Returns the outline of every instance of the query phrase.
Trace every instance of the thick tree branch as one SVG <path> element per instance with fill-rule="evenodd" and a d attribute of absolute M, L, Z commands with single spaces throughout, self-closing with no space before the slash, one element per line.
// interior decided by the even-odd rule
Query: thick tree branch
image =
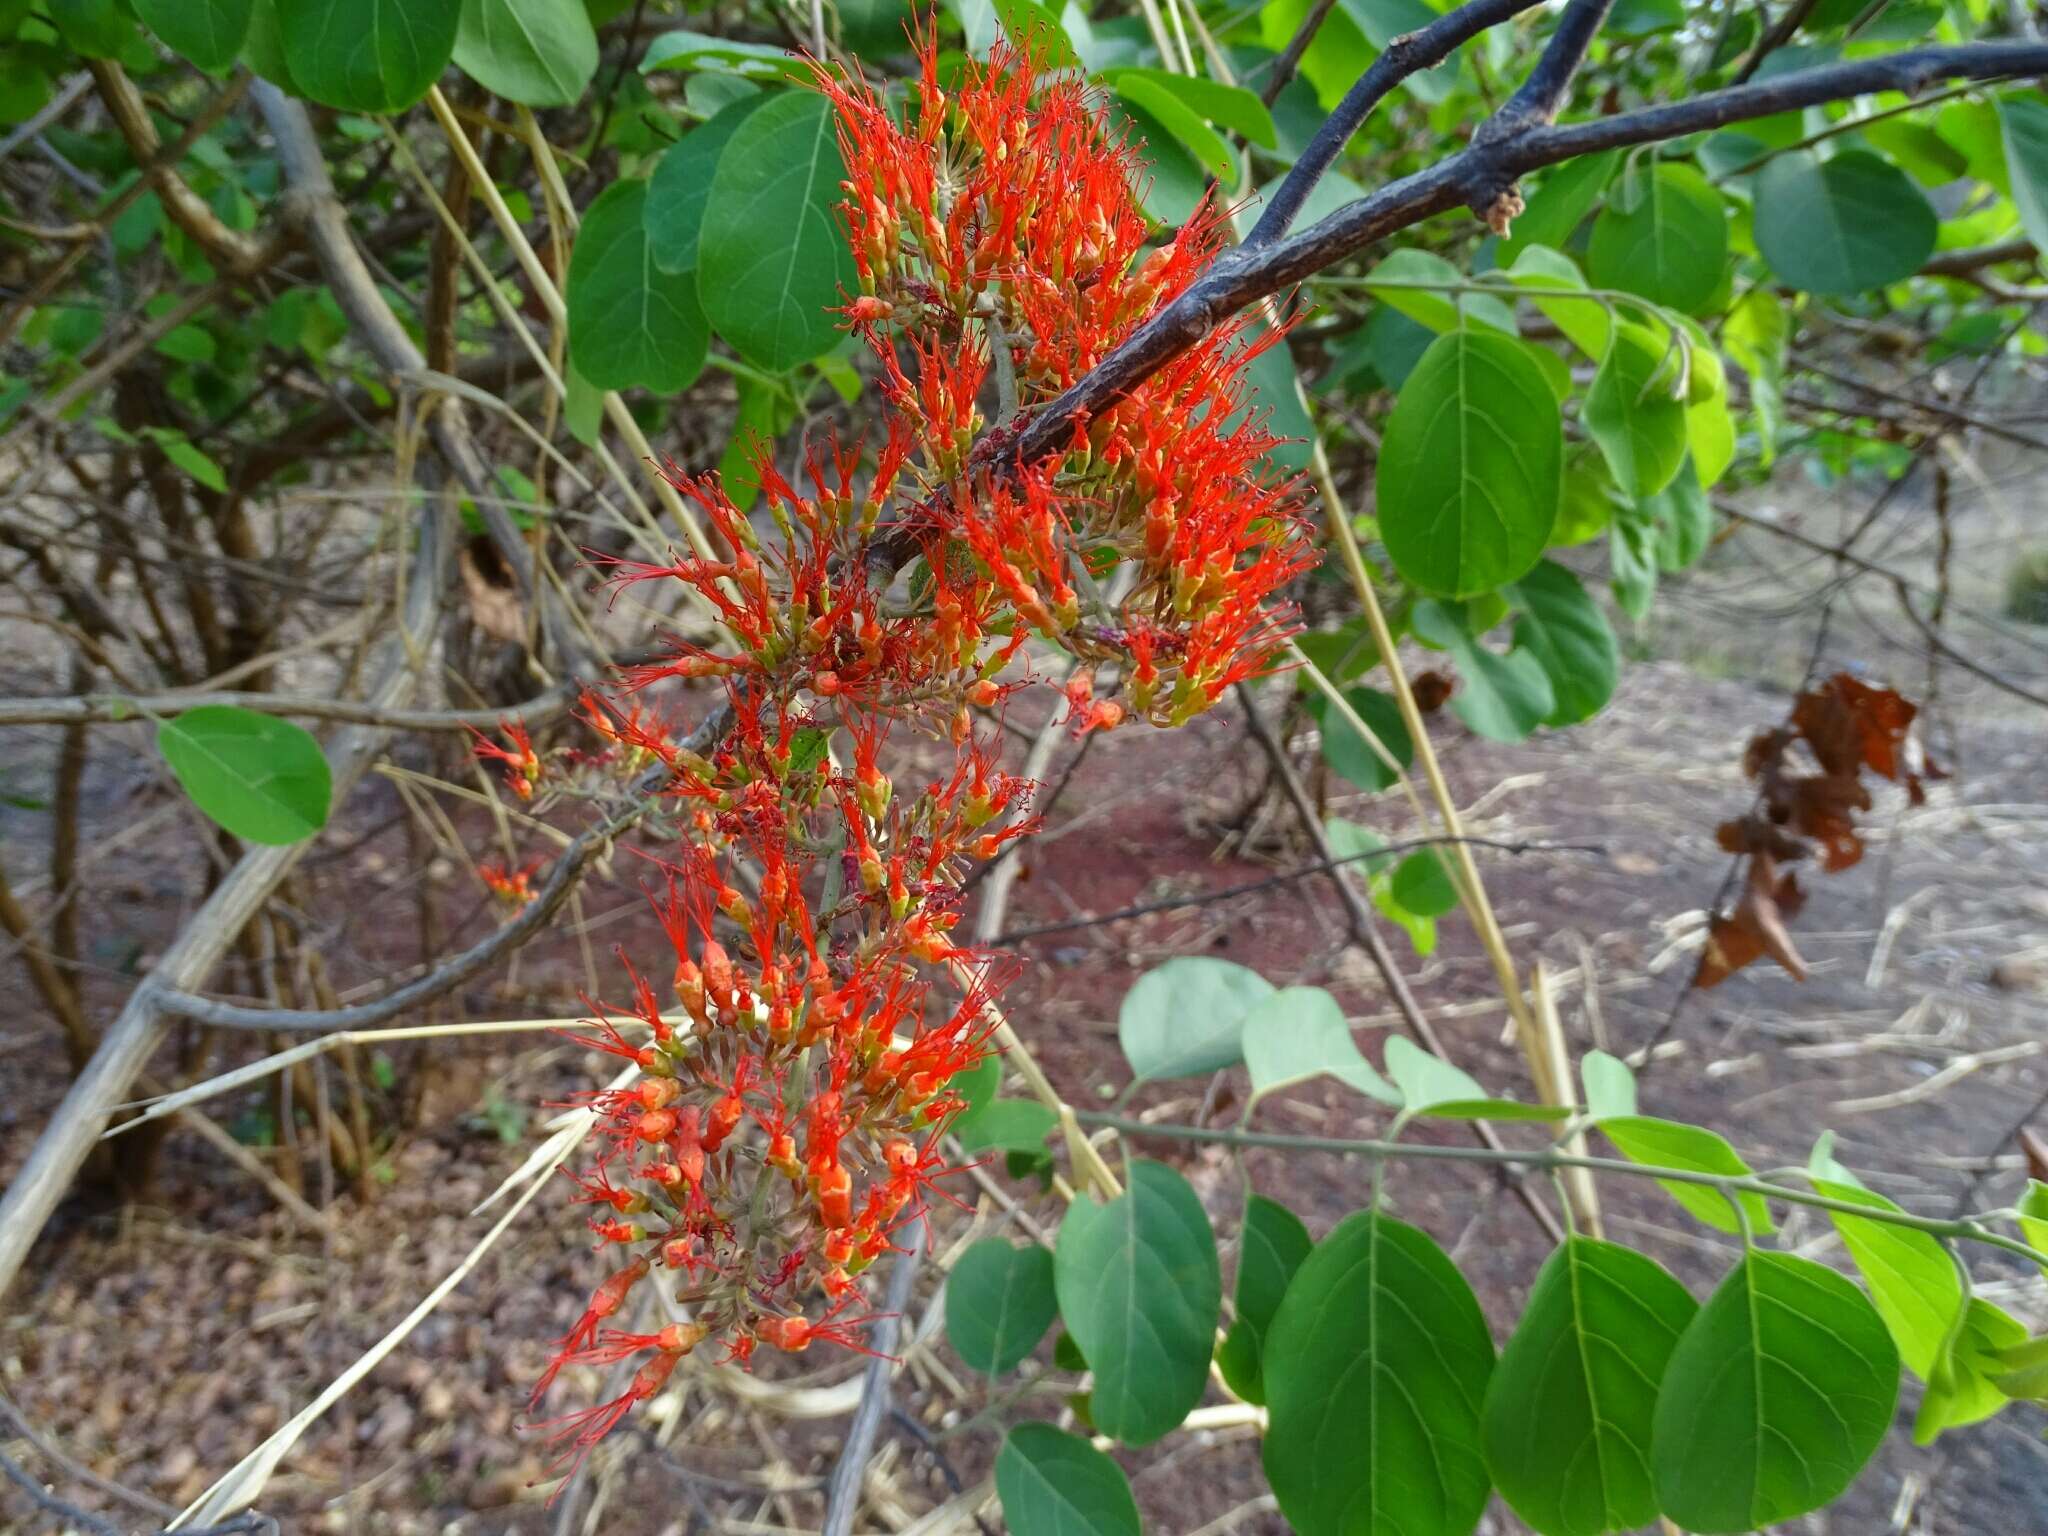
<path fill-rule="evenodd" d="M 1037 459 L 1066 446 L 1076 425 L 1105 410 L 1236 312 L 1433 215 L 1460 206 L 1489 210 L 1528 172 L 1586 154 L 1670 139 L 1776 113 L 1886 90 L 1913 93 L 1942 78 L 1992 81 L 2048 75 L 2048 44 L 1972 44 L 1919 49 L 1806 70 L 1681 101 L 1580 123 L 1534 127 L 1466 150 L 1368 194 L 1297 235 L 1224 251 L 1203 278 L 1138 329 L 1075 386 L 1034 412 L 1016 437 L 982 443 L 983 463 Z"/>
<path fill-rule="evenodd" d="M 1245 242 L 1246 247 L 1266 247 L 1284 236 L 1306 200 L 1373 109 L 1404 80 L 1441 62 L 1468 40 L 1534 5 L 1538 0 L 1467 0 L 1466 4 L 1417 30 L 1394 38 L 1385 51 L 1374 60 L 1318 130 L 1272 198 Z"/>
<path fill-rule="evenodd" d="M 1335 5 L 1336 0 L 1317 0 L 1280 54 L 1271 63 L 1260 91 L 1261 101 L 1270 108 L 1297 74 L 1302 59 Z"/>
<path fill-rule="evenodd" d="M 287 243 L 281 230 L 259 239 L 227 227 L 204 199 L 181 177 L 174 162 L 164 155 L 161 139 L 140 93 L 116 60 L 90 58 L 86 63 L 101 98 L 132 155 L 173 222 L 235 276 L 246 277 L 271 266 Z"/>
<path fill-rule="evenodd" d="M 1481 130 L 1482 137 L 1497 124 L 1509 131 L 1533 123 L 1553 121 L 1566 98 L 1573 80 L 1614 0 L 1571 0 L 1556 30 L 1534 69 L 1492 121 Z"/>

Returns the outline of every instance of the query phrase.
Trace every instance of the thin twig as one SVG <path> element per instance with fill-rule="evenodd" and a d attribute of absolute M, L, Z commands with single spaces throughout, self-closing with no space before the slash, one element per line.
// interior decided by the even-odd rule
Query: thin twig
<path fill-rule="evenodd" d="M 1281 886 L 1357 862 L 1377 860 L 1408 851 L 1458 842 L 1515 855 L 1562 854 L 1604 855 L 1606 845 L 1517 842 L 1468 835 L 1461 838 L 1430 836 L 1389 842 L 1371 851 L 1312 861 L 1274 875 L 1196 894 L 1135 905 L 1096 916 L 1066 920 L 1005 931 L 989 941 L 1000 946 L 1053 934 L 1082 930 L 1166 911 L 1186 910 Z"/>

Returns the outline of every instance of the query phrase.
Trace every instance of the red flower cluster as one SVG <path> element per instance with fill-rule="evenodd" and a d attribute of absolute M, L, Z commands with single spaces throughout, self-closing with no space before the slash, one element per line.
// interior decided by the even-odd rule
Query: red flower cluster
<path fill-rule="evenodd" d="M 999 769 L 999 732 L 977 733 L 975 711 L 1001 707 L 1034 633 L 1083 662 L 1065 691 L 1079 729 L 1114 727 L 1130 716 L 1178 725 L 1265 664 L 1288 625 L 1268 599 L 1306 563 L 1291 490 L 1260 468 L 1273 439 L 1245 408 L 1244 370 L 1257 346 L 1230 332 L 1199 345 L 1082 429 L 1058 459 L 1025 466 L 990 455 L 1018 415 L 1048 400 L 1201 273 L 1222 238 L 1211 211 L 1148 254 L 1132 154 L 1079 83 L 1039 83 L 1028 59 L 1000 54 L 942 91 L 930 43 L 901 125 L 873 90 L 819 77 L 838 110 L 850 179 L 844 208 L 863 286 L 845 312 L 873 347 L 892 418 L 866 472 L 860 450 L 819 449 L 795 487 L 764 457 L 757 525 L 712 480 L 670 476 L 716 531 L 720 557 L 621 567 L 620 581 L 682 581 L 718 613 L 731 638 L 717 649 L 675 641 L 669 658 L 630 673 L 622 700 L 588 706 L 611 759 L 642 775 L 659 763 L 688 830 L 656 904 L 673 950 L 673 974 L 651 978 L 627 963 L 632 1003 L 602 1014 L 600 1047 L 640 1069 L 627 1084 L 592 1095 L 606 1147 L 580 1186 L 599 1238 L 629 1253 L 561 1343 L 540 1390 L 565 1366 L 647 1358 L 623 1397 L 553 1423 L 579 1456 L 700 1345 L 745 1363 L 762 1346 L 796 1352 L 821 1339 L 860 1348 L 859 1277 L 924 1210 L 947 1167 L 939 1140 L 962 1104 L 952 1082 L 985 1055 L 1006 966 L 955 942 L 967 872 L 1031 830 L 1030 785 Z M 671 679 L 720 678 L 729 703 L 716 745 L 692 751 L 643 706 L 643 691 Z M 886 772 L 891 731 L 909 725 L 951 759 L 913 793 Z M 606 1327 L 639 1283 L 657 1277 L 682 1319 L 645 1335 Z M 529 795 L 545 768 L 520 735 L 503 758 L 516 791 Z M 941 975 L 965 981 L 964 998 L 943 1002 L 933 984 Z"/>

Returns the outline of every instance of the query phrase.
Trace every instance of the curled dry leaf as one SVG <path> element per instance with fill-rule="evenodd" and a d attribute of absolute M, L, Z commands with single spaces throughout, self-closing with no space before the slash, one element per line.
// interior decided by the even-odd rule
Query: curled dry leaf
<path fill-rule="evenodd" d="M 1740 898 L 1730 915 L 1718 915 L 1710 922 L 1708 942 L 1693 984 L 1701 988 L 1711 987 L 1760 956 L 1768 954 L 1799 981 L 1807 978 L 1807 967 L 1792 942 L 1786 924 L 1798 914 L 1806 897 L 1793 872 L 1779 872 L 1776 860 L 1766 851 L 1753 852 Z"/>
<path fill-rule="evenodd" d="M 460 550 L 458 563 L 471 621 L 487 636 L 510 643 L 523 643 L 527 635 L 525 609 L 519 597 L 514 576 L 501 554 L 485 537 L 474 538 Z"/>
<path fill-rule="evenodd" d="M 1758 783 L 1758 806 L 1749 814 L 1720 824 L 1716 834 L 1721 848 L 1747 859 L 1741 895 L 1732 911 L 1714 916 L 1693 985 L 1711 987 L 1759 957 L 1769 955 L 1799 980 L 1807 973 L 1785 926 L 1803 906 L 1804 891 L 1783 865 L 1816 855 L 1826 872 L 1845 870 L 1861 860 L 1865 848 L 1855 818 L 1875 803 L 1861 776 L 1865 769 L 1904 785 L 1914 805 L 1925 802 L 1924 781 L 1946 777 L 1925 755 L 1910 731 L 1918 708 L 1893 690 L 1872 687 L 1840 672 L 1796 699 L 1788 724 L 1756 734 L 1744 749 L 1743 772 Z"/>
<path fill-rule="evenodd" d="M 1432 713 L 1442 708 L 1455 692 L 1456 684 L 1453 678 L 1441 671 L 1430 670 L 1418 673 L 1411 680 L 1411 690 L 1419 709 L 1424 713 Z"/>

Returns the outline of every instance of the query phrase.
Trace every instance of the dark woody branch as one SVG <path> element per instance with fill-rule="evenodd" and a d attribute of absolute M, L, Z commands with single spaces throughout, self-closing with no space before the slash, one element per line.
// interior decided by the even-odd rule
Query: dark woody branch
<path fill-rule="evenodd" d="M 1230 316 L 1436 213 L 1467 205 L 1484 217 L 1531 171 L 1591 153 L 1672 139 L 1778 113 L 1887 90 L 1915 93 L 1940 80 L 1996 81 L 2048 75 L 2048 44 L 1988 43 L 1930 47 L 1811 69 L 1601 119 L 1562 125 L 1535 123 L 1493 136 L 1479 135 L 1468 148 L 1418 173 L 1384 186 L 1292 237 L 1253 241 L 1222 253 L 1206 275 L 1136 331 L 1075 386 L 1034 412 L 1017 434 L 985 443 L 977 450 L 986 464 L 1037 459 L 1066 446 L 1076 426 L 1107 408 Z"/>

